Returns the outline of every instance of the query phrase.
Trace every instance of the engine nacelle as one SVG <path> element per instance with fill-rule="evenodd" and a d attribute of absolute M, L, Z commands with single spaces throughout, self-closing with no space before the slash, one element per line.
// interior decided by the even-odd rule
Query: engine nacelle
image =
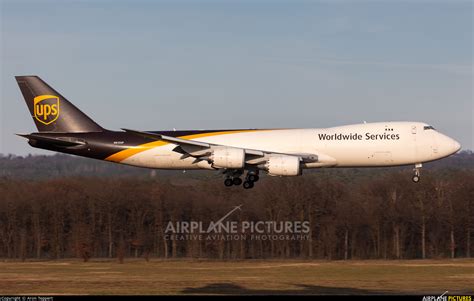
<path fill-rule="evenodd" d="M 266 170 L 267 170 L 269 175 L 276 176 L 296 176 L 301 175 L 301 171 L 300 158 L 295 156 L 275 155 L 270 157 L 265 165 Z"/>
<path fill-rule="evenodd" d="M 211 154 L 210 158 L 212 162 L 212 166 L 218 168 L 223 168 L 240 169 L 244 167 L 245 163 L 245 153 L 243 149 L 228 147 L 224 147 L 220 148 L 215 148 Z"/>

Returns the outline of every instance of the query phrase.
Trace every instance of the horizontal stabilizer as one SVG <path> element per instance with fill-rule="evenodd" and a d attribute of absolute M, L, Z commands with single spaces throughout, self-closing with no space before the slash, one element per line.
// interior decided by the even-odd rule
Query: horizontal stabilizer
<path fill-rule="evenodd" d="M 58 146 L 66 147 L 70 147 L 84 145 L 86 144 L 86 142 L 82 140 L 68 138 L 66 137 L 63 138 L 59 137 L 58 138 L 54 137 L 49 137 L 37 134 L 16 134 L 19 136 L 26 138 L 30 140 L 43 142 Z"/>

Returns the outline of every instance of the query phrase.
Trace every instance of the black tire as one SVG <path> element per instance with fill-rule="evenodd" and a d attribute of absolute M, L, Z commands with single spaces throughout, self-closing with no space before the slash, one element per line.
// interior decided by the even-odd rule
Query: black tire
<path fill-rule="evenodd" d="M 259 179 L 259 175 L 255 175 L 255 180 L 254 178 L 253 182 L 257 182 Z"/>
<path fill-rule="evenodd" d="M 412 180 L 414 183 L 418 183 L 420 181 L 420 177 L 416 175 L 414 175 L 412 179 Z"/>
<path fill-rule="evenodd" d="M 247 180 L 250 182 L 254 182 L 258 181 L 258 176 L 254 174 L 250 174 L 247 176 Z"/>
<path fill-rule="evenodd" d="M 224 185 L 228 187 L 229 187 L 233 185 L 233 180 L 231 178 L 227 178 L 226 180 L 225 178 Z"/>
<path fill-rule="evenodd" d="M 236 177 L 236 178 L 233 179 L 233 185 L 234 185 L 238 186 L 242 184 L 242 182 L 243 182 L 241 178 Z"/>
<path fill-rule="evenodd" d="M 245 181 L 244 183 L 243 181 L 243 185 L 244 189 L 250 189 L 254 187 L 254 186 L 253 182 L 249 181 Z"/>

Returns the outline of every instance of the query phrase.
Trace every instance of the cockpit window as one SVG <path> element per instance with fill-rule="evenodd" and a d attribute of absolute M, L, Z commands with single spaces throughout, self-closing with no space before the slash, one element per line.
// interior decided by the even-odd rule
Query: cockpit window
<path fill-rule="evenodd" d="M 428 125 L 429 126 L 424 126 L 424 130 L 434 130 L 436 129 L 432 126 Z"/>

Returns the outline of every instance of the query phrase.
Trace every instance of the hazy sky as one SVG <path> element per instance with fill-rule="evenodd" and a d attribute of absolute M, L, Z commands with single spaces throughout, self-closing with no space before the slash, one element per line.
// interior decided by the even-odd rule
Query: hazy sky
<path fill-rule="evenodd" d="M 0 152 L 17 154 L 46 153 L 31 147 L 13 133 L 37 131 L 14 79 L 15 75 L 37 74 L 101 125 L 109 129 L 129 128 L 141 130 L 286 127 L 326 127 L 365 121 L 414 120 L 430 123 L 442 132 L 459 140 L 465 149 L 473 149 L 473 1 L 337 1 L 331 2 L 255 1 L 1 1 L 1 67 Z"/>

